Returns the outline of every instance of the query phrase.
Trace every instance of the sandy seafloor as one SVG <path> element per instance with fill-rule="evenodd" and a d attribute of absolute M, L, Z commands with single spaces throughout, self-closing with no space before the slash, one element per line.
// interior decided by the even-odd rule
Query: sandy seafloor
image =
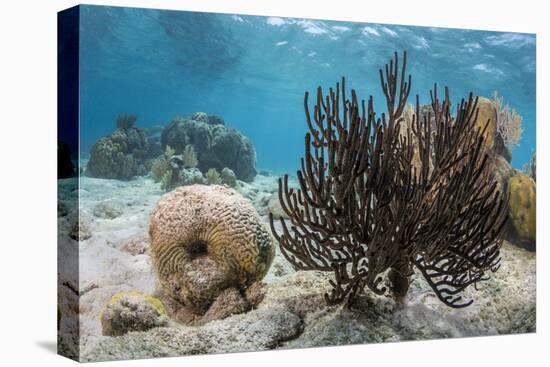
<path fill-rule="evenodd" d="M 59 235 L 60 257 L 73 255 L 79 250 L 80 300 L 78 309 L 68 309 L 62 300 L 60 306 L 64 315 L 78 314 L 80 318 L 80 356 L 83 361 L 122 359 L 289 348 L 458 337 L 534 332 L 536 321 L 536 299 L 535 254 L 505 242 L 502 249 L 502 266 L 488 281 L 481 284 L 478 291 L 472 287 L 466 291 L 466 297 L 473 297 L 475 302 L 465 309 L 452 309 L 439 302 L 422 278 L 415 274 L 405 305 L 397 307 L 392 299 L 365 291 L 350 310 L 340 306 L 327 306 L 322 295 L 329 289 L 328 280 L 332 274 L 294 271 L 277 249 L 277 255 L 264 281 L 267 289 L 266 297 L 257 309 L 199 326 L 184 326 L 171 322 L 169 326 L 142 332 L 132 332 L 120 337 L 102 337 L 99 314 L 106 303 L 115 293 L 134 290 L 151 294 L 155 293 L 155 280 L 148 251 L 148 220 L 154 205 L 163 193 L 150 177 L 139 177 L 128 182 L 82 177 L 79 192 L 72 192 L 68 180 L 59 180 L 59 194 L 64 198 L 80 196 L 81 234 L 88 238 L 78 244 L 65 233 Z M 276 176 L 258 175 L 252 184 L 239 182 L 239 191 L 253 201 L 267 225 L 267 202 L 277 188 Z M 70 233 L 75 215 L 62 206 L 58 211 L 60 226 Z M 70 285 L 61 287 L 66 297 L 76 297 L 70 289 Z M 72 348 L 63 337 L 59 339 L 60 349 Z M 71 322 L 71 317 L 62 316 L 60 324 Z"/>

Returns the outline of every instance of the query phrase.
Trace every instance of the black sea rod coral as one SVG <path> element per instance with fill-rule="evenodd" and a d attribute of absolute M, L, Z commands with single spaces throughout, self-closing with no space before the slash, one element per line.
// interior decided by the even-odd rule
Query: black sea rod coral
<path fill-rule="evenodd" d="M 297 175 L 300 188 L 289 189 L 288 175 L 279 180 L 279 199 L 282 207 L 290 219 L 281 219 L 282 231 L 276 231 L 274 217 L 270 215 L 271 228 L 279 243 L 283 255 L 297 269 L 333 272 L 332 291 L 324 296 L 328 303 L 352 302 L 359 292 L 367 287 L 377 294 L 391 294 L 400 301 L 406 296 L 415 267 L 419 271 L 441 301 L 452 308 L 469 306 L 474 301 L 462 299 L 461 293 L 465 288 L 487 279 L 487 273 L 499 268 L 501 242 L 498 238 L 507 218 L 507 208 L 489 167 L 484 146 L 484 128 L 490 121 L 477 124 L 478 100 L 471 95 L 462 100 L 453 114 L 447 87 L 442 101 L 439 97 L 436 84 L 430 93 L 431 109 L 421 109 L 418 95 L 411 123 L 407 125 L 403 116 L 411 86 L 411 76 L 406 76 L 406 52 L 401 66 L 396 52 L 394 57 L 380 72 L 380 82 L 387 110 L 379 115 L 375 113 L 373 97 L 360 101 L 352 88 L 349 100 L 344 79 L 325 95 L 319 86 L 312 114 L 309 107 L 307 91 L 304 100 L 305 116 L 309 131 L 305 137 L 305 154 Z"/>

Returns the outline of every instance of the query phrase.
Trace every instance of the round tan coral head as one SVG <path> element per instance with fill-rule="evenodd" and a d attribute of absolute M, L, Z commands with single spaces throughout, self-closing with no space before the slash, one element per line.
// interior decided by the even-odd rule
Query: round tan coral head
<path fill-rule="evenodd" d="M 274 257 L 274 246 L 272 236 L 261 220 L 260 216 L 250 202 L 233 189 L 217 185 L 191 185 L 181 187 L 163 196 L 157 204 L 151 216 L 149 231 L 151 239 L 153 264 L 164 292 L 172 298 L 199 314 L 203 314 L 222 291 L 231 287 L 244 290 L 253 283 L 262 279 L 267 272 Z"/>

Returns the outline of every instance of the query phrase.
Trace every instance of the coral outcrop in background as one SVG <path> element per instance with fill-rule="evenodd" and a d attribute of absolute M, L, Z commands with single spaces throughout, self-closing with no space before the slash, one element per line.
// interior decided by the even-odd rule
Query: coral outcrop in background
<path fill-rule="evenodd" d="M 174 119 L 162 132 L 161 141 L 163 147 L 169 146 L 175 149 L 176 154 L 181 154 L 188 145 L 192 144 L 197 154 L 198 162 L 198 168 L 204 173 L 214 167 L 219 173 L 226 167 L 230 168 L 236 175 L 239 180 L 251 182 L 256 174 L 256 155 L 255 150 L 250 140 L 236 130 L 225 126 L 220 117 L 209 116 L 204 113 L 195 113 L 191 117 Z"/>
<path fill-rule="evenodd" d="M 89 161 L 86 167 L 86 175 L 91 177 L 126 180 L 151 172 L 155 180 L 160 183 L 163 190 L 168 191 L 178 186 L 207 182 L 212 184 L 221 183 L 234 187 L 237 179 L 248 182 L 252 181 L 256 174 L 256 152 L 250 140 L 236 130 L 225 126 L 224 120 L 218 116 L 197 112 L 186 118 L 177 118 L 165 127 L 159 126 L 146 129 L 135 128 L 136 116 L 125 114 L 119 115 L 116 120 L 116 130 L 111 134 L 98 140 L 91 148 Z M 66 167 L 65 159 L 60 167 Z M 67 155 L 61 154 L 62 159 Z"/>
<path fill-rule="evenodd" d="M 117 120 L 117 128 L 113 133 L 106 137 L 100 139 L 92 146 L 88 163 L 86 169 L 86 175 L 93 177 L 127 180 L 137 175 L 141 175 L 145 173 L 144 158 L 148 150 L 148 142 L 143 130 L 134 126 L 135 119 L 127 120 L 123 114 Z"/>

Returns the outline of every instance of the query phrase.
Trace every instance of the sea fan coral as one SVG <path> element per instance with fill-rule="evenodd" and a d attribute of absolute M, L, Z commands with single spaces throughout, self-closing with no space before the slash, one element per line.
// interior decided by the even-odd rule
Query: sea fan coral
<path fill-rule="evenodd" d="M 492 101 L 497 113 L 497 122 L 496 124 L 497 132 L 501 137 L 506 147 L 511 148 L 519 144 L 523 130 L 521 126 L 523 121 L 522 117 L 513 109 L 508 105 L 504 103 L 503 97 L 494 92 Z"/>
<path fill-rule="evenodd" d="M 281 219 L 282 231 L 276 230 L 274 217 L 270 214 L 271 227 L 285 258 L 297 269 L 333 272 L 332 291 L 324 296 L 330 304 L 346 301 L 349 306 L 358 293 L 367 287 L 377 294 L 392 294 L 401 302 L 408 291 L 410 278 L 415 268 L 420 272 L 440 300 L 448 306 L 458 308 L 470 305 L 473 300 L 463 300 L 460 294 L 467 287 L 485 280 L 488 272 L 499 268 L 501 242 L 498 238 L 507 219 L 507 207 L 502 195 L 497 189 L 487 159 L 484 142 L 484 129 L 478 128 L 477 99 L 471 95 L 457 106 L 456 116 L 452 116 L 448 89 L 441 102 L 435 85 L 431 93 L 431 111 L 422 114 L 418 96 L 411 124 L 402 130 L 403 113 L 411 87 L 411 76 L 406 77 L 406 52 L 400 71 L 398 56 L 396 52 L 394 58 L 380 72 L 380 81 L 388 113 L 375 114 L 373 97 L 360 102 L 353 88 L 349 101 L 344 80 L 326 95 L 318 87 L 315 107 L 311 115 L 308 103 L 309 94 L 305 92 L 304 105 L 306 121 L 309 131 L 305 137 L 305 155 L 297 173 L 300 189 L 289 189 L 288 175 L 279 180 L 279 201 L 289 220 Z"/>

